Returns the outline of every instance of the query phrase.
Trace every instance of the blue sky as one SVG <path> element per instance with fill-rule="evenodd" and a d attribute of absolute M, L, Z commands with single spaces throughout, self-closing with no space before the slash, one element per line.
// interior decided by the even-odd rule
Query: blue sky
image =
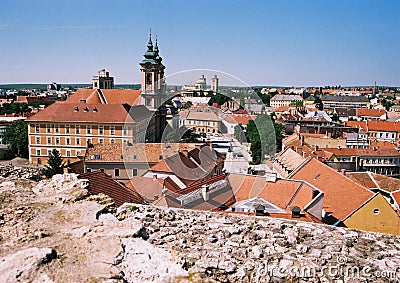
<path fill-rule="evenodd" d="M 213 69 L 232 74 L 250 85 L 281 85 L 290 86 L 335 85 L 372 85 L 375 79 L 378 85 L 400 85 L 400 0 L 376 0 L 302 0 L 262 1 L 204 0 L 200 1 L 182 0 L 167 1 L 157 0 L 150 1 L 112 0 L 0 0 L 0 83 L 48 83 L 52 81 L 63 83 L 89 83 L 98 70 L 105 68 L 115 77 L 116 83 L 140 83 L 139 63 L 145 51 L 150 27 L 158 36 L 161 55 L 164 59 L 167 74 L 193 69 Z"/>

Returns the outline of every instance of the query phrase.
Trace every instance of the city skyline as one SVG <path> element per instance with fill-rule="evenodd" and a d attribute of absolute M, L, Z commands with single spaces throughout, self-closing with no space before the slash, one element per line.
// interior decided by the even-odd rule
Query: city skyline
<path fill-rule="evenodd" d="M 115 79 L 115 84 L 135 84 L 140 82 L 139 64 L 146 49 L 150 27 L 153 32 L 153 42 L 157 36 L 167 76 L 190 69 L 212 69 L 231 74 L 249 85 L 295 86 L 342 85 L 373 85 L 374 80 L 379 85 L 400 86 L 400 53 L 400 20 L 398 15 L 400 4 L 396 1 L 287 1 L 283 2 L 261 1 L 216 1 L 203 1 L 199 3 L 192 1 L 117 1 L 111 4 L 104 1 L 56 1 L 42 0 L 36 1 L 20 0 L 14 1 L 4 0 L 0 5 L 0 34 L 2 38 L 0 66 L 1 77 L 0 84 L 17 83 L 48 83 L 52 81 L 63 83 L 89 83 L 98 70 L 106 68 Z"/>

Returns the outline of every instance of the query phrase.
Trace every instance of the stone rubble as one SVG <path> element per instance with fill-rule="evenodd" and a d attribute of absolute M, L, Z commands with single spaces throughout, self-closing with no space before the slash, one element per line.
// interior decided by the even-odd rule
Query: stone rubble
<path fill-rule="evenodd" d="M 112 214 L 109 208 L 114 207 L 107 196 L 88 196 L 87 181 L 78 179 L 74 174 L 55 175 L 51 180 L 34 181 L 23 179 L 5 179 L 0 185 L 0 282 L 207 282 L 398 282 L 400 278 L 400 237 L 309 223 L 270 218 L 175 209 L 167 209 L 135 204 L 125 204 Z"/>

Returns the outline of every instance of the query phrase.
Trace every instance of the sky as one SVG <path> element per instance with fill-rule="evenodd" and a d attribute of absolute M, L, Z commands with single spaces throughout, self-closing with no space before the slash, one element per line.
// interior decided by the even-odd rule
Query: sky
<path fill-rule="evenodd" d="M 143 1 L 139 0 L 0 0 L 0 84 L 15 83 L 91 83 L 91 77 L 105 67 L 115 79 L 116 84 L 140 83 L 139 63 L 143 57 L 151 28 L 153 36 L 157 35 L 160 49 L 167 75 L 194 69 L 206 69 L 217 70 L 231 75 L 250 85 L 292 86 L 361 85 L 373 85 L 374 81 L 379 85 L 400 86 L 400 0 L 258 0 L 168 0 Z M 182 84 L 191 82 L 182 80 Z"/>

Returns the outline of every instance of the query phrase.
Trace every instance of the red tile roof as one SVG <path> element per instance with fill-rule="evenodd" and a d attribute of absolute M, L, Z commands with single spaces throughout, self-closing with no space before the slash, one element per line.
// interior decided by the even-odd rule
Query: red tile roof
<path fill-rule="evenodd" d="M 392 195 L 393 199 L 397 202 L 397 206 L 400 207 L 400 190 L 397 191 L 392 193 Z"/>
<path fill-rule="evenodd" d="M 83 100 L 87 103 L 99 103 L 116 104 L 120 104 L 137 105 L 140 99 L 139 99 L 141 92 L 140 90 L 120 89 L 104 89 L 100 90 L 94 89 L 78 89 L 71 97 L 66 100 L 67 103 L 81 103 Z M 105 101 L 101 98 L 105 97 Z"/>
<path fill-rule="evenodd" d="M 228 178 L 235 193 L 236 200 L 240 201 L 257 197 L 261 198 L 285 210 L 289 210 L 293 206 L 299 206 L 302 210 L 308 203 L 312 202 L 314 189 L 304 182 L 291 180 L 281 179 L 276 180 L 276 182 L 267 182 L 265 177 L 250 175 L 237 174 L 231 173 Z"/>
<path fill-rule="evenodd" d="M 400 133 L 400 124 L 399 122 L 379 121 L 371 120 L 367 120 L 369 121 L 351 121 L 345 122 L 345 125 L 348 126 L 362 129 L 366 132 L 371 131 L 395 132 Z"/>
<path fill-rule="evenodd" d="M 387 113 L 386 110 L 378 109 L 359 108 L 358 108 L 357 108 L 356 112 L 358 117 L 375 117 L 377 118 L 382 116 L 386 114 Z"/>
<path fill-rule="evenodd" d="M 338 157 L 343 156 L 351 157 L 352 156 L 372 156 L 391 157 L 400 157 L 400 152 L 397 150 L 393 148 L 370 148 L 366 149 L 356 148 L 325 148 L 322 150 L 327 151 L 332 153 Z"/>
<path fill-rule="evenodd" d="M 122 185 L 113 179 L 108 175 L 100 171 L 93 171 L 91 172 L 79 174 L 79 178 L 89 180 L 89 188 L 90 194 L 94 195 L 102 193 L 107 195 L 114 200 L 116 208 L 125 203 L 127 202 L 144 204 L 145 202 L 142 196 L 133 188 L 130 189 Z"/>
<path fill-rule="evenodd" d="M 27 121 L 33 121 L 44 122 L 48 121 L 79 122 L 111 123 L 136 123 L 134 122 L 150 118 L 153 114 L 144 106 L 133 106 L 132 108 L 126 104 L 125 105 L 119 104 L 92 104 L 74 103 L 56 102 L 45 109 L 28 118 Z"/>
<path fill-rule="evenodd" d="M 291 174 L 290 178 L 297 180 L 302 180 L 306 181 L 324 192 L 324 211 L 332 214 L 336 219 L 343 220 L 373 196 L 372 192 L 358 184 L 354 182 L 349 178 L 339 173 L 333 169 L 314 158 L 311 158 L 298 169 Z"/>

